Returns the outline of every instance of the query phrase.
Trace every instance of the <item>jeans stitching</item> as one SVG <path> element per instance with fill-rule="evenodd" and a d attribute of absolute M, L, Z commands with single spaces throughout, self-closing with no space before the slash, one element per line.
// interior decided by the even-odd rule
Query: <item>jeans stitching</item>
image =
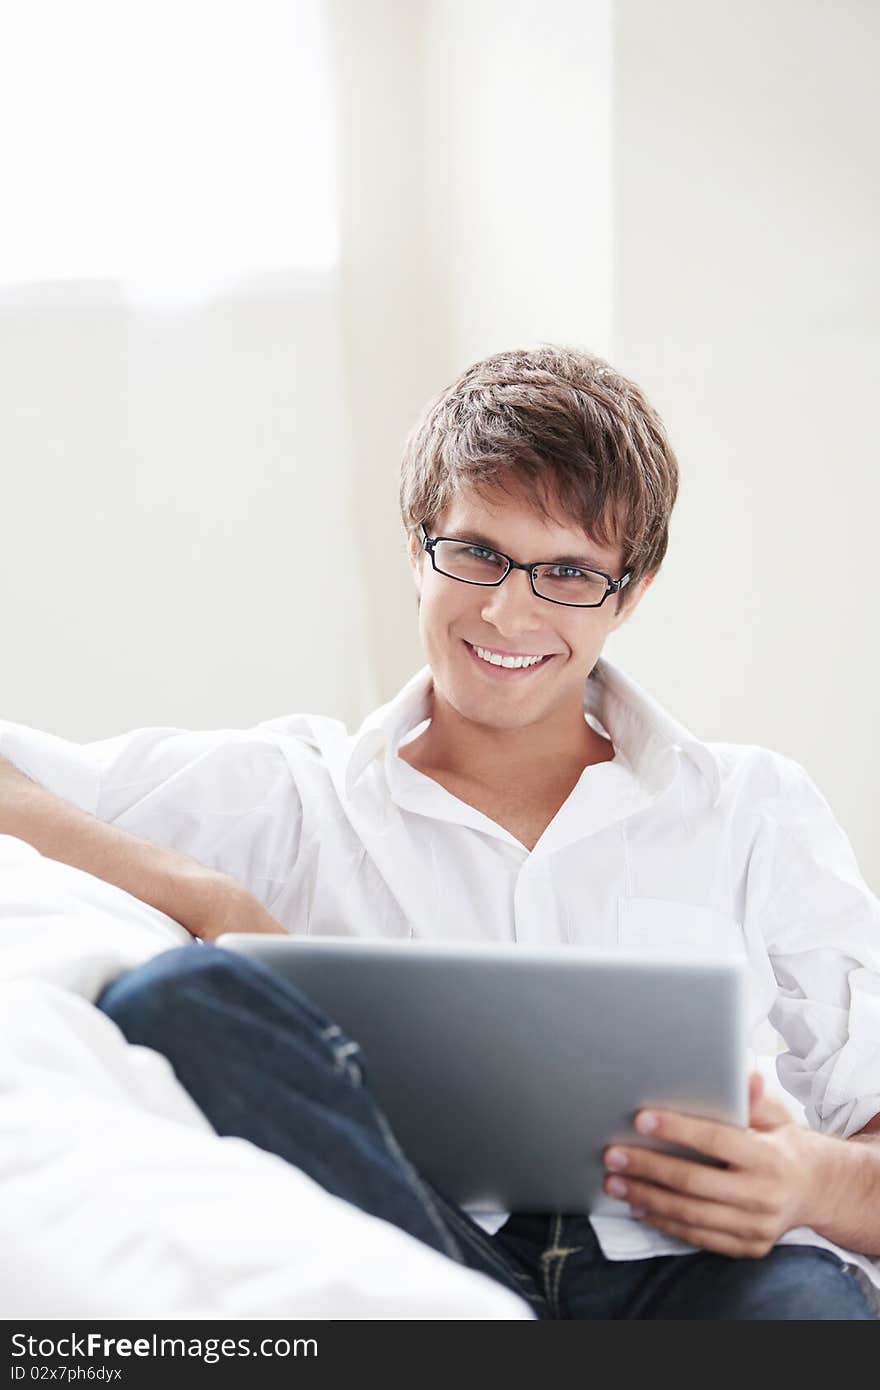
<path fill-rule="evenodd" d="M 570 1252 L 566 1251 L 565 1254 L 558 1257 L 556 1267 L 556 1272 L 554 1284 L 554 1305 L 557 1318 L 559 1317 L 559 1293 L 564 1266 Z"/>
<path fill-rule="evenodd" d="M 552 1262 L 556 1254 L 561 1226 L 561 1215 L 557 1214 L 554 1219 L 554 1227 L 549 1246 L 542 1253 L 540 1259 L 545 1298 L 552 1314 L 556 1317 L 557 1311 L 553 1303 L 553 1296 L 551 1284 L 551 1270 Z"/>
<path fill-rule="evenodd" d="M 370 1095 L 372 1116 L 378 1128 L 386 1150 L 401 1170 L 410 1188 L 418 1199 L 426 1215 L 441 1238 L 444 1253 L 458 1263 L 462 1262 L 460 1246 L 451 1233 L 413 1166 L 400 1147 L 383 1112 Z M 347 1038 L 338 1024 L 332 1023 L 320 1031 L 320 1038 L 329 1044 L 333 1055 L 335 1068 L 339 1073 L 346 1071 L 354 1087 L 359 1088 L 362 1084 L 363 1075 L 361 1067 L 352 1058 L 361 1051 L 360 1044 Z M 333 1042 L 337 1038 L 344 1039 L 339 1045 Z"/>
<path fill-rule="evenodd" d="M 560 1318 L 559 1294 L 564 1266 L 569 1255 L 582 1250 L 583 1246 L 564 1247 L 560 1244 L 562 1229 L 562 1213 L 555 1215 L 555 1222 L 550 1242 L 543 1252 L 540 1259 L 546 1301 L 554 1317 Z"/>
<path fill-rule="evenodd" d="M 382 1137 L 388 1151 L 401 1168 L 411 1188 L 420 1201 L 426 1214 L 441 1238 L 444 1251 L 450 1258 L 459 1263 L 463 1263 L 461 1249 L 437 1210 L 415 1169 L 401 1149 L 382 1111 L 374 1104 L 373 1109 L 374 1118 L 381 1132 Z"/>

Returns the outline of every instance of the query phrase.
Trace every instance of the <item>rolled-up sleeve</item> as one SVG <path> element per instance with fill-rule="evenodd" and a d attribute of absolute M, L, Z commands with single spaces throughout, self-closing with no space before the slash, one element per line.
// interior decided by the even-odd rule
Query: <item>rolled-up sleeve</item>
<path fill-rule="evenodd" d="M 762 808 L 761 823 L 750 866 L 750 884 L 759 891 L 752 897 L 779 989 L 769 1017 L 788 1048 L 776 1059 L 780 1083 L 803 1104 L 810 1126 L 846 1139 L 880 1112 L 880 903 L 862 878 L 851 845 L 825 799 L 800 764 L 779 757 L 779 792 Z"/>
<path fill-rule="evenodd" d="M 42 786 L 104 821 L 150 841 L 172 848 L 237 879 L 268 907 L 292 872 L 298 850 L 302 819 L 300 798 L 289 764 L 274 733 L 267 729 L 190 731 L 168 728 L 146 728 L 82 746 L 21 725 L 0 722 L 0 754 Z"/>
<path fill-rule="evenodd" d="M 9 721 L 0 721 L 0 754 L 35 781 L 90 814 L 97 814 L 101 781 L 100 766 L 88 747 Z"/>

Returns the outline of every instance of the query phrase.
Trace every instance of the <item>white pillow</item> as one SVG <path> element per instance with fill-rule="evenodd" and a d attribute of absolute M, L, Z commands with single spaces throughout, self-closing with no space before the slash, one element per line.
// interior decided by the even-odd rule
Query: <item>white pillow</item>
<path fill-rule="evenodd" d="M 16 1250 L 16 1261 L 0 1261 L 0 1303 L 7 1318 L 236 1318 L 531 1319 L 528 1304 L 487 1277 L 464 1268 L 394 1227 L 332 1196 L 298 1169 L 242 1140 L 219 1137 L 177 1081 L 167 1060 L 147 1048 L 132 1046 L 91 1001 L 109 981 L 158 952 L 190 939 L 181 927 L 112 886 L 45 858 L 17 839 L 0 835 L 0 1187 L 0 1249 Z"/>

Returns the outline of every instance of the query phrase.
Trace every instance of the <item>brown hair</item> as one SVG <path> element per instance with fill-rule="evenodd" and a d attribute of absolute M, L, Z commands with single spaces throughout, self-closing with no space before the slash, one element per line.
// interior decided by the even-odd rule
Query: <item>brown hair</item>
<path fill-rule="evenodd" d="M 471 367 L 428 405 L 406 441 L 401 467 L 400 506 L 405 527 L 412 533 L 424 522 L 426 529 L 448 507 L 458 487 L 467 486 L 483 493 L 525 486 L 545 517 L 573 519 L 601 545 L 621 544 L 625 568 L 632 570 L 632 579 L 617 599 L 619 609 L 639 579 L 658 570 L 667 549 L 669 519 L 678 491 L 678 465 L 660 418 L 636 385 L 593 354 L 563 347 L 546 345 L 494 354 Z"/>

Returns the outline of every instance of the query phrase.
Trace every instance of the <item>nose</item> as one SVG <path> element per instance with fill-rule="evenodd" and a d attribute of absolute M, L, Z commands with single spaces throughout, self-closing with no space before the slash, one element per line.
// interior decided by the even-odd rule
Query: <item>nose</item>
<path fill-rule="evenodd" d="M 481 609 L 481 617 L 500 633 L 510 638 L 519 637 L 528 632 L 537 631 L 541 628 L 541 616 L 534 606 L 542 602 L 532 592 L 529 574 L 522 570 L 512 570 L 500 585 L 486 588 L 483 592 L 485 596 Z"/>

